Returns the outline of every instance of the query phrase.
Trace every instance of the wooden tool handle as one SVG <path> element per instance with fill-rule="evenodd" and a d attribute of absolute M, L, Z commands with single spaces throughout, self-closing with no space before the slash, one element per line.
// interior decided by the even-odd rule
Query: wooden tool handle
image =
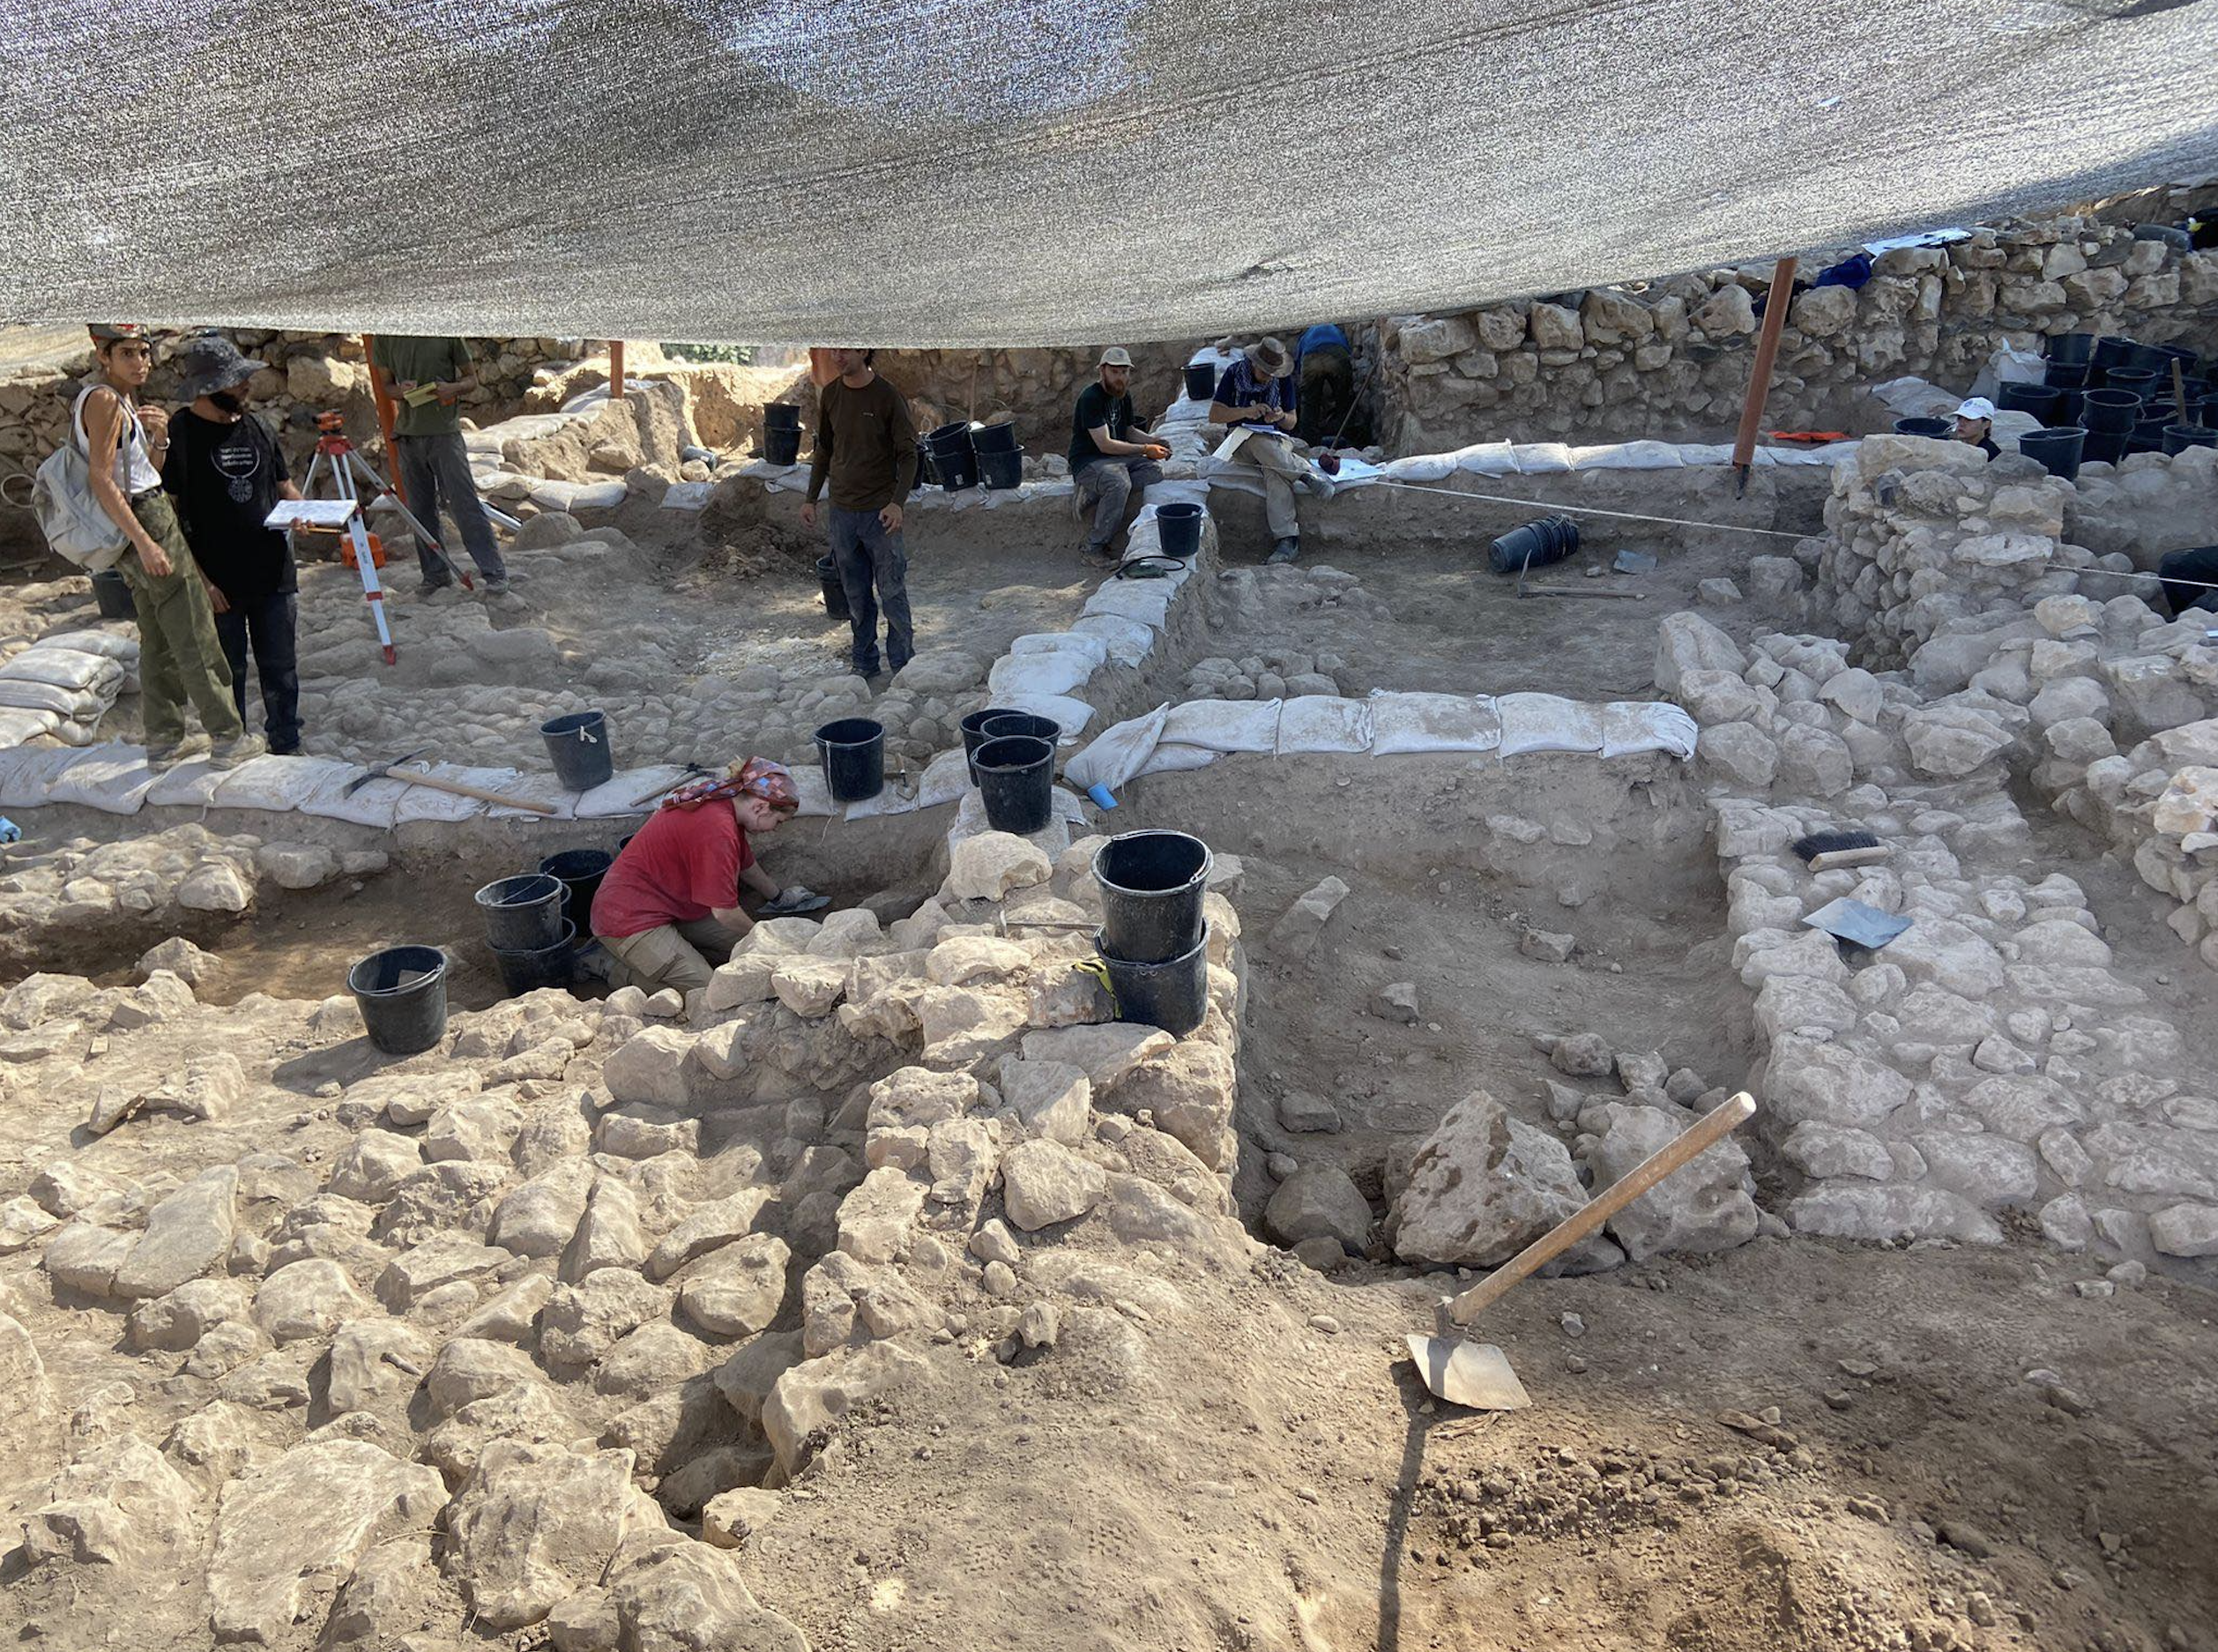
<path fill-rule="evenodd" d="M 673 780 L 659 786 L 632 800 L 630 806 L 635 808 L 641 808 L 654 802 L 688 780 L 698 777 L 689 776 L 681 776 L 678 779 Z"/>
<path fill-rule="evenodd" d="M 2173 357 L 2170 362 L 2170 375 L 2176 406 L 2180 423 L 2190 426 L 2197 421 L 2188 413 L 2181 362 L 2178 358 Z"/>
<path fill-rule="evenodd" d="M 1756 1111 L 1753 1098 L 1745 1090 L 1736 1095 L 1636 1166 L 1634 1170 L 1453 1301 L 1448 1312 L 1456 1324 L 1464 1325 L 1525 1278 L 1603 1225 L 1607 1219 L 1746 1120 Z"/>
<path fill-rule="evenodd" d="M 406 783 L 541 815 L 553 815 L 559 812 L 554 806 L 537 800 L 516 797 L 422 772 L 395 769 L 387 771 L 388 777 Z"/>

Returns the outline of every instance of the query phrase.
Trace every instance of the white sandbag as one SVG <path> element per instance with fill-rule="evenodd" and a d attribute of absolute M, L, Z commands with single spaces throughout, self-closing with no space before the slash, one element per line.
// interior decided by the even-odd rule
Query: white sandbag
<path fill-rule="evenodd" d="M 1238 701 L 1205 699 L 1190 701 L 1172 707 L 1165 724 L 1162 740 L 1228 753 L 1272 754 L 1276 751 L 1278 721 L 1283 704 L 1281 700 Z"/>
<path fill-rule="evenodd" d="M 144 799 L 147 807 L 204 809 L 212 805 L 215 792 L 228 776 L 227 770 L 215 769 L 205 755 L 176 764 L 160 774 Z"/>
<path fill-rule="evenodd" d="M 1205 748 L 1171 743 L 1161 743 L 1157 746 L 1139 771 L 1140 777 L 1168 772 L 1180 772 L 1208 766 L 1217 761 L 1223 754 Z"/>
<path fill-rule="evenodd" d="M 472 819 L 490 807 L 480 800 L 410 784 L 397 804 L 395 814 L 396 826 L 415 821 L 455 822 Z M 511 790 L 521 778 L 517 770 L 503 768 L 483 768 L 445 763 L 428 764 L 419 763 L 407 765 L 411 769 L 484 789 Z"/>
<path fill-rule="evenodd" d="M 997 701 L 1023 696 L 1063 696 L 1083 685 L 1090 677 L 1097 664 L 1080 653 L 1060 651 L 1007 655 L 995 661 L 987 676 L 989 695 Z"/>
<path fill-rule="evenodd" d="M 674 786 L 681 780 L 695 781 L 703 777 L 688 775 L 679 764 L 659 764 L 617 771 L 609 780 L 575 797 L 572 813 L 576 819 L 605 819 L 642 815 L 659 806 L 659 798 L 651 798 L 644 804 L 636 800 L 659 785 Z"/>
<path fill-rule="evenodd" d="M 78 692 L 102 692 L 119 683 L 123 673 L 122 664 L 108 658 L 41 643 L 17 655 L 0 666 L 0 681 L 34 681 Z"/>
<path fill-rule="evenodd" d="M 55 747 L 20 747 L 0 752 L 0 808 L 33 808 L 46 804 L 53 781 L 67 765 L 78 760 L 79 753 L 72 748 Z"/>
<path fill-rule="evenodd" d="M 1677 452 L 1683 466 L 1689 467 L 1729 465 L 1731 459 L 1732 445 L 1728 443 L 1682 443 L 1677 445 Z"/>
<path fill-rule="evenodd" d="M 134 635 L 89 629 L 52 634 L 41 640 L 41 645 L 68 648 L 75 651 L 101 656 L 128 666 L 137 665 L 140 651 L 139 643 Z"/>
<path fill-rule="evenodd" d="M 1165 628 L 1168 608 L 1176 587 L 1168 580 L 1156 579 L 1107 580 L 1087 601 L 1083 611 L 1086 615 L 1111 615 L 1147 624 L 1158 631 Z"/>
<path fill-rule="evenodd" d="M 1471 444 L 1457 450 L 1453 456 L 1458 469 L 1479 475 L 1498 476 L 1519 473 L 1515 444 L 1500 441 Z"/>
<path fill-rule="evenodd" d="M 1371 749 L 1373 722 L 1366 702 L 1329 696 L 1301 696 L 1285 700 L 1279 718 L 1276 754 L 1282 756 L 1309 754 L 1363 752 Z"/>
<path fill-rule="evenodd" d="M 1603 706 L 1541 693 L 1522 692 L 1500 696 L 1496 702 L 1502 725 L 1500 752 L 1506 757 L 1536 752 L 1600 753 L 1604 743 Z"/>
<path fill-rule="evenodd" d="M 367 774 L 366 769 L 349 763 L 346 772 L 336 773 L 300 803 L 299 812 L 305 816 L 338 820 L 385 830 L 391 830 L 408 789 L 400 782 L 384 778 L 368 779 L 350 792 L 349 785 Z"/>
<path fill-rule="evenodd" d="M 358 765 L 324 757 L 264 755 L 254 758 L 231 770 L 214 793 L 213 807 L 281 813 L 297 812 L 308 800 L 335 781 L 351 778 L 363 771 Z"/>
<path fill-rule="evenodd" d="M 843 806 L 842 812 L 846 820 L 858 821 L 913 813 L 921 806 L 916 795 L 904 793 L 892 778 L 889 778 L 888 781 L 875 795 Z"/>
<path fill-rule="evenodd" d="M 58 715 L 51 711 L 25 708 L 8 708 L 0 711 L 0 748 L 22 745 L 52 731 L 62 720 Z"/>
<path fill-rule="evenodd" d="M 2047 362 L 2039 351 L 2018 349 L 2006 342 L 1998 345 L 1991 353 L 1968 393 L 1971 396 L 1993 398 L 2002 384 L 2012 383 L 2038 384 L 2044 383 Z"/>
<path fill-rule="evenodd" d="M 1073 633 L 1092 636 L 1104 643 L 1108 660 L 1119 665 L 1135 667 L 1143 664 L 1153 651 L 1156 632 L 1144 622 L 1108 614 L 1090 614 L 1081 618 L 1074 623 Z"/>
<path fill-rule="evenodd" d="M 1379 755 L 1444 752 L 1485 752 L 1498 749 L 1501 741 L 1501 720 L 1492 696 L 1381 690 L 1369 698 L 1373 726 L 1372 753 Z"/>
<path fill-rule="evenodd" d="M 1025 693 L 995 696 L 1005 709 L 1023 711 L 1054 721 L 1061 730 L 1058 744 L 1073 744 L 1095 716 L 1093 709 L 1086 701 L 1066 695 Z"/>
<path fill-rule="evenodd" d="M 1515 454 L 1520 473 L 1530 474 L 1568 472 L 1572 467 L 1570 449 L 1563 443 L 1516 443 Z"/>
<path fill-rule="evenodd" d="M 800 816 L 813 818 L 830 817 L 839 812 L 831 800 L 828 784 L 820 766 L 793 767 L 791 775 L 799 805 L 797 814 Z"/>
<path fill-rule="evenodd" d="M 994 830 L 985 810 L 983 794 L 974 788 L 966 792 L 959 802 L 948 836 L 950 844 Z M 1084 804 L 1076 795 L 1061 785 L 1051 788 L 1051 820 L 1076 826 L 1084 825 Z"/>
<path fill-rule="evenodd" d="M 1663 702 L 1614 702 L 1604 707 L 1604 743 L 1602 755 L 1606 758 L 1660 750 L 1684 761 L 1691 760 L 1695 751 L 1698 729 L 1693 718 L 1678 706 Z"/>
<path fill-rule="evenodd" d="M 1100 666 L 1107 657 L 1107 646 L 1100 638 L 1075 631 L 1034 633 L 1018 636 L 1012 641 L 1007 651 L 1013 656 L 1068 652 L 1079 654 L 1086 659 L 1090 666 Z"/>
<path fill-rule="evenodd" d="M 85 749 L 53 778 L 48 796 L 54 804 L 73 804 L 123 815 L 136 815 L 159 775 L 148 768 L 142 748 L 110 743 Z"/>
<path fill-rule="evenodd" d="M 936 755 L 928 763 L 918 784 L 916 803 L 919 807 L 936 807 L 957 801 L 971 786 L 966 754 L 959 746 Z"/>
<path fill-rule="evenodd" d="M 1684 464 L 1676 445 L 1646 439 L 1624 443 L 1571 448 L 1572 468 L 1575 471 L 1620 469 L 1644 470 L 1682 468 Z"/>
<path fill-rule="evenodd" d="M 1391 480 L 1424 483 L 1443 481 L 1456 470 L 1458 461 L 1453 454 L 1437 453 L 1408 456 L 1393 460 L 1381 467 L 1382 475 Z"/>
<path fill-rule="evenodd" d="M 1171 708 L 1167 701 L 1144 715 L 1120 722 L 1097 737 L 1065 764 L 1064 775 L 1070 783 L 1083 791 L 1099 784 L 1114 793 L 1143 770 L 1144 763 L 1157 746 Z"/>
<path fill-rule="evenodd" d="M 490 789 L 550 806 L 554 812 L 547 814 L 492 804 L 484 805 L 489 819 L 573 820 L 578 793 L 566 787 L 553 771 L 514 773 L 514 778 L 502 781 L 471 781 Z"/>
<path fill-rule="evenodd" d="M 52 732 L 50 738 L 65 745 L 80 748 L 103 743 L 97 729 L 97 719 L 88 721 L 62 720 Z"/>
<path fill-rule="evenodd" d="M 65 720 L 95 722 L 112 706 L 114 697 L 90 691 L 66 688 L 40 681 L 19 679 L 0 679 L 0 706 L 50 712 Z"/>

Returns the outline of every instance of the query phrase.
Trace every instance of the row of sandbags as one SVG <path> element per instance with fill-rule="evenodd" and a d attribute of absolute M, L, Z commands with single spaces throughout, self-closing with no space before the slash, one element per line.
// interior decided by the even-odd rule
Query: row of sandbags
<path fill-rule="evenodd" d="M 19 747 L 47 734 L 76 748 L 93 744 L 98 724 L 125 690 L 135 691 L 138 644 L 134 636 L 101 630 L 89 629 L 60 633 L 40 639 L 0 662 L 0 749 Z"/>

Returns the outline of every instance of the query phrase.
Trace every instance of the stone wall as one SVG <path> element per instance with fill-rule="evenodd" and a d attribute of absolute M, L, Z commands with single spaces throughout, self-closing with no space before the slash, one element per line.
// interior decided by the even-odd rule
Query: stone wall
<path fill-rule="evenodd" d="M 1378 389 L 1382 432 L 1399 453 L 1450 450 L 1482 439 L 1725 439 L 1733 431 L 1749 378 L 1760 297 L 1770 285 L 1768 263 L 1500 304 L 1466 313 L 1390 317 L 1380 325 L 1382 365 Z M 1999 344 L 2036 348 L 2043 336 L 2084 330 L 2218 350 L 2218 249 L 2184 253 L 2160 241 L 2137 240 L 2126 212 L 2110 212 L 1982 230 L 1947 247 L 1894 249 L 1874 259 L 1874 276 L 1859 290 L 1815 286 L 1798 294 L 1790 310 L 1765 420 L 1768 428 L 1886 428 L 1882 411 L 1862 393 L 1870 384 L 1909 373 L 1955 389 L 1968 386 Z M 2154 193 L 2132 216 L 2169 222 L 2218 202 L 2218 188 Z M 1846 251 L 1808 257 L 1799 273 L 1806 282 Z"/>
<path fill-rule="evenodd" d="M 1075 399 L 1095 377 L 1102 345 L 1071 348 L 1001 350 L 884 350 L 875 358 L 878 369 L 910 398 L 920 434 L 941 423 L 971 416 L 982 420 L 1013 414 L 1026 450 L 1034 453 L 1062 451 L 1067 444 Z M 1130 392 L 1137 415 L 1144 421 L 1157 416 L 1181 394 L 1182 368 L 1202 343 L 1188 341 L 1128 345 L 1135 363 Z"/>

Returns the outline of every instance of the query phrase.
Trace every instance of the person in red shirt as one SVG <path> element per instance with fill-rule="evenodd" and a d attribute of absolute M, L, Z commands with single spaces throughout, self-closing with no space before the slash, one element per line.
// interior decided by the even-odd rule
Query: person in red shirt
<path fill-rule="evenodd" d="M 594 937 L 611 956 L 611 985 L 636 985 L 651 993 L 666 986 L 685 993 L 707 986 L 713 970 L 754 926 L 740 902 L 746 889 L 768 897 L 765 914 L 800 912 L 830 904 L 802 888 L 785 891 L 757 866 L 750 838 L 773 831 L 798 811 L 799 802 L 789 771 L 775 763 L 751 757 L 719 779 L 688 785 L 672 793 L 621 852 L 596 892 L 590 919 Z"/>

